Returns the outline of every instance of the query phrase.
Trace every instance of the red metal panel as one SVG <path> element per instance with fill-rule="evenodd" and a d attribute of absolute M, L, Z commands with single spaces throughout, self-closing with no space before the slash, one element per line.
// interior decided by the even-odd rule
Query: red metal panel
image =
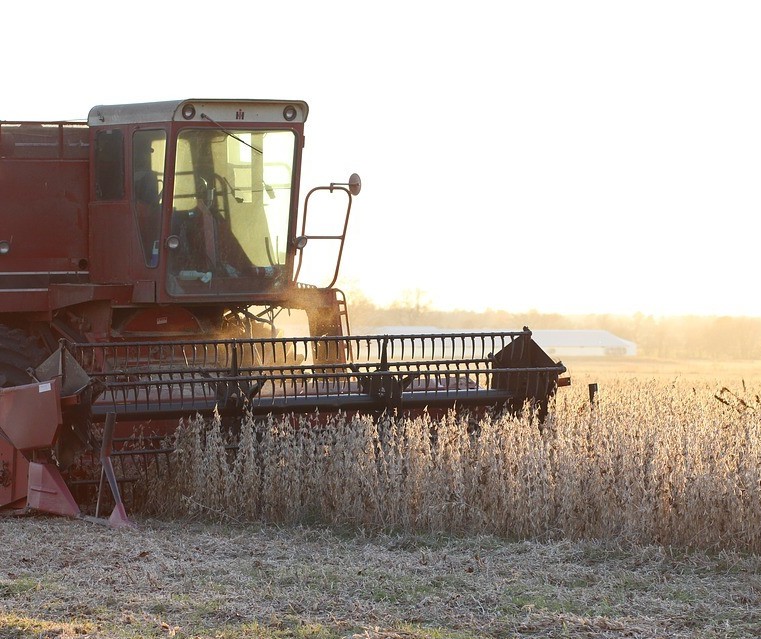
<path fill-rule="evenodd" d="M 139 280 L 135 282 L 132 297 L 132 303 L 154 303 L 156 300 L 156 285 L 155 281 L 143 280 Z"/>
<path fill-rule="evenodd" d="M 60 403 L 60 377 L 50 381 L 0 389 L 0 428 L 10 442 L 21 451 L 53 446 L 62 419 Z"/>
<path fill-rule="evenodd" d="M 16 448 L 0 436 L 0 508 L 18 508 L 23 507 L 27 493 L 28 470 L 29 466 L 28 462 Z"/>
<path fill-rule="evenodd" d="M 41 511 L 64 516 L 79 516 L 81 512 L 71 493 L 63 480 L 57 467 L 53 464 L 30 462 L 29 469 L 28 506 Z"/>
<path fill-rule="evenodd" d="M 202 333 L 202 329 L 197 319 L 191 312 L 184 308 L 163 306 L 143 309 L 135 312 L 124 324 L 119 327 L 121 333 L 126 335 L 135 334 L 147 336 L 190 335 L 196 335 Z"/>
<path fill-rule="evenodd" d="M 114 304 L 123 305 L 129 304 L 133 297 L 133 287 L 128 285 L 58 284 L 50 284 L 47 288 L 31 289 L 0 289 L 0 312 L 44 312 L 87 302 L 100 301 L 113 302 Z"/>
<path fill-rule="evenodd" d="M 49 305 L 51 309 L 63 308 L 71 305 L 100 300 L 112 300 L 117 304 L 127 304 L 132 297 L 132 285 L 62 284 L 50 284 L 50 300 Z"/>
<path fill-rule="evenodd" d="M 12 290 L 6 289 L 0 289 L 0 312 L 28 312 L 45 311 L 49 310 L 48 301 L 48 288 L 31 290 L 27 289 Z"/>
<path fill-rule="evenodd" d="M 90 269 L 91 281 L 99 283 L 127 283 L 133 281 L 132 271 L 138 255 L 141 264 L 143 261 L 142 249 L 138 245 L 139 241 L 134 218 L 127 200 L 120 202 L 93 202 L 90 206 Z"/>
<path fill-rule="evenodd" d="M 1 158 L 0 166 L 0 240 L 10 241 L 10 252 L 0 257 L 0 270 L 7 272 L 45 272 L 78 270 L 85 266 L 88 255 L 87 234 L 88 219 L 88 160 L 31 159 Z"/>

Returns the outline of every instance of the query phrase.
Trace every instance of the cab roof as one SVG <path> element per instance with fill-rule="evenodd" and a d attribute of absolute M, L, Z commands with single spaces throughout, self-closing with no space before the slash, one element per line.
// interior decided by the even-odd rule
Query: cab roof
<path fill-rule="evenodd" d="M 298 100 L 264 100 L 242 99 L 238 100 L 216 99 L 186 99 L 182 100 L 116 105 L 101 105 L 91 108 L 88 117 L 88 125 L 93 126 L 108 126 L 130 124 L 203 121 L 210 119 L 217 122 L 237 123 L 302 123 L 306 121 L 308 113 L 308 106 L 306 102 Z"/>

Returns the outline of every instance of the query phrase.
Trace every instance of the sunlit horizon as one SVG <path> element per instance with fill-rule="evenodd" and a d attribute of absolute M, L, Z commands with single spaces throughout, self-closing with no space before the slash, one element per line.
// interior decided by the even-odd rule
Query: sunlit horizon
<path fill-rule="evenodd" d="M 583 316 L 606 315 L 628 317 L 640 315 L 658 318 L 704 317 L 761 318 L 761 313 L 737 311 L 731 312 L 718 311 L 713 312 L 709 310 L 701 312 L 689 309 L 668 311 L 631 307 L 607 307 L 601 306 L 596 309 L 586 309 L 582 307 L 558 309 L 549 304 L 536 307 L 521 307 L 509 305 L 489 304 L 469 307 L 465 305 L 454 303 L 436 303 L 425 290 L 415 291 L 401 290 L 395 295 L 391 293 L 373 296 L 366 291 L 350 284 L 343 289 L 347 297 L 349 305 L 368 303 L 379 309 L 389 309 L 398 308 L 413 309 L 418 308 L 422 311 L 429 312 L 452 313 L 465 312 L 480 313 L 501 312 L 518 315 L 554 315 L 579 317 Z M 419 291 L 421 297 L 416 301 L 416 295 Z"/>

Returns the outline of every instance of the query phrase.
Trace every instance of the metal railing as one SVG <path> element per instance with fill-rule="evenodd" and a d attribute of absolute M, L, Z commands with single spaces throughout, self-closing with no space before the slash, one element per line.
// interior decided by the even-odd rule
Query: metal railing
<path fill-rule="evenodd" d="M 255 414 L 346 410 L 370 410 L 498 404 L 510 401 L 546 397 L 550 387 L 565 370 L 562 364 L 534 363 L 530 357 L 530 332 L 526 331 L 505 332 L 211 340 L 207 341 L 151 341 L 99 344 L 70 344 L 70 352 L 102 391 L 92 405 L 95 416 L 113 412 L 138 418 L 174 417 L 217 410 L 222 414 L 249 411 Z M 511 351 L 509 362 L 495 356 L 509 347 Z"/>

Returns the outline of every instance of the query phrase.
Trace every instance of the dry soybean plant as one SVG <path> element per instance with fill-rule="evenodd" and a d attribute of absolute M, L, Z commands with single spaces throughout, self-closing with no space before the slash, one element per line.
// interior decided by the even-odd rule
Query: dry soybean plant
<path fill-rule="evenodd" d="M 224 437 L 219 419 L 183 421 L 177 431 L 172 475 L 155 481 L 147 509 L 174 517 L 189 516 L 246 522 L 307 523 L 376 531 L 437 532 L 453 534 L 493 534 L 507 538 L 560 539 L 615 539 L 675 546 L 761 551 L 761 445 L 758 413 L 717 401 L 714 389 L 670 382 L 624 380 L 605 384 L 592 407 L 583 388 L 565 389 L 542 426 L 528 411 L 521 417 L 505 415 L 482 418 L 476 430 L 466 416 L 400 418 L 352 416 L 244 419 L 234 445 Z"/>

